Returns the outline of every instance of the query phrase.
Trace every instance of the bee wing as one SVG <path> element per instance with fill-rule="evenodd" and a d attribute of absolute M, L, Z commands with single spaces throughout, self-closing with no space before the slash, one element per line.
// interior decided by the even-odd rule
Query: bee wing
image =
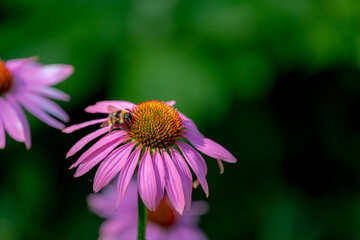
<path fill-rule="evenodd" d="M 107 109 L 109 113 L 113 113 L 121 110 L 112 105 L 108 105 L 107 108 Z"/>
<path fill-rule="evenodd" d="M 109 121 L 107 120 L 103 122 L 102 122 L 100 126 L 100 127 L 104 127 L 109 125 Z"/>

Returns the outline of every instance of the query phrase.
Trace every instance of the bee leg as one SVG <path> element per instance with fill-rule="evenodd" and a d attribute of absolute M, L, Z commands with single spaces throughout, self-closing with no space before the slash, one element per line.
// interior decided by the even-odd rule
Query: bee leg
<path fill-rule="evenodd" d="M 112 130 L 114 125 L 112 124 L 110 124 L 109 135 L 111 134 Z"/>

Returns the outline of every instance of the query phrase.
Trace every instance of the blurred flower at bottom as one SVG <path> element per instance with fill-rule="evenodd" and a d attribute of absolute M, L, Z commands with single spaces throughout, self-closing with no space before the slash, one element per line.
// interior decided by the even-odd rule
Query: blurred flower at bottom
<path fill-rule="evenodd" d="M 132 180 L 122 203 L 117 209 L 114 209 L 117 193 L 115 184 L 111 184 L 105 189 L 101 193 L 88 195 L 88 203 L 92 211 L 106 220 L 101 225 L 99 233 L 99 240 L 107 240 L 124 239 L 133 240 L 137 239 L 138 213 L 138 196 L 136 180 Z M 198 226 L 199 216 L 205 214 L 208 210 L 208 206 L 206 202 L 202 201 L 194 201 L 189 212 L 185 212 L 181 215 L 177 213 L 165 197 L 161 201 L 156 211 L 148 211 L 147 217 L 148 217 L 146 232 L 146 240 L 175 240 L 179 239 L 196 240 L 206 240 L 208 239 L 202 230 Z"/>

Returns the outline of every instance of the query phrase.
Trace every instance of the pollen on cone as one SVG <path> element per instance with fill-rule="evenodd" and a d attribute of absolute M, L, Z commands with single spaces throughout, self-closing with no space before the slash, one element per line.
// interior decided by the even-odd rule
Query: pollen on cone
<path fill-rule="evenodd" d="M 132 127 L 128 130 L 130 135 L 134 138 L 138 140 L 143 146 L 147 146 L 153 148 L 164 148 L 170 146 L 176 142 L 182 135 L 183 131 L 183 124 L 181 119 L 176 109 L 163 102 L 159 101 L 147 101 L 137 105 L 131 112 L 132 116 Z"/>

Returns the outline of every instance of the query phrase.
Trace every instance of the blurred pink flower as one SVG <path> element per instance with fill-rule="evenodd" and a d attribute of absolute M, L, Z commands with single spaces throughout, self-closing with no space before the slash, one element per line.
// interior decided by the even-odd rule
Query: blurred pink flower
<path fill-rule="evenodd" d="M 118 209 L 115 212 L 114 205 L 117 195 L 115 184 L 111 184 L 100 194 L 91 194 L 88 198 L 88 203 L 92 211 L 101 217 L 105 219 L 100 228 L 99 240 L 115 240 L 122 239 L 133 240 L 137 239 L 138 209 L 137 204 L 138 199 L 136 181 L 131 181 L 127 193 Z M 153 212 L 148 210 L 148 218 L 146 230 L 146 240 L 206 240 L 207 238 L 203 231 L 197 226 L 199 216 L 205 214 L 208 209 L 206 202 L 202 201 L 194 201 L 189 212 L 182 215 L 177 214 L 164 198 L 160 203 L 158 209 Z"/>
<path fill-rule="evenodd" d="M 73 73 L 73 67 L 69 65 L 57 64 L 48 65 L 44 66 L 36 62 L 36 58 L 15 59 L 4 62 L 0 60 L 0 148 L 5 148 L 5 130 L 14 140 L 25 143 L 27 149 L 31 148 L 31 140 L 29 123 L 24 112 L 21 107 L 22 106 L 29 112 L 36 117 L 47 124 L 55 128 L 62 129 L 65 127 L 62 123 L 52 117 L 51 115 L 63 121 L 67 122 L 69 119 L 68 115 L 63 111 L 61 107 L 48 98 L 65 101 L 69 101 L 69 96 L 61 91 L 51 87 L 51 86 L 63 81 Z"/>
<path fill-rule="evenodd" d="M 73 155 L 88 143 L 98 137 L 104 135 L 95 144 L 82 154 L 79 158 L 70 168 L 78 167 L 74 177 L 82 176 L 97 164 L 102 161 L 97 171 L 94 179 L 93 190 L 97 192 L 106 185 L 120 172 L 117 187 L 118 195 L 116 206 L 122 201 L 129 183 L 133 175 L 137 165 L 139 165 L 137 174 L 139 193 L 146 207 L 154 212 L 163 196 L 165 189 L 168 197 L 173 206 L 181 214 L 184 210 L 189 210 L 191 203 L 192 186 L 200 184 L 208 197 L 209 192 L 206 178 L 207 166 L 202 156 L 194 148 L 205 154 L 218 160 L 222 173 L 223 169 L 221 161 L 236 163 L 235 157 L 223 147 L 211 140 L 203 137 L 192 120 L 173 108 L 175 102 L 147 101 L 136 105 L 132 103 L 123 101 L 102 101 L 84 109 L 90 113 L 107 113 L 110 117 L 90 121 L 68 127 L 62 131 L 69 133 L 87 126 L 108 121 L 114 111 L 127 109 L 132 119 L 124 125 L 117 124 L 111 134 L 105 134 L 110 130 L 110 126 L 101 128 L 79 140 L 67 154 L 67 158 Z M 198 179 L 192 183 L 192 175 L 188 163 Z M 193 147 L 189 145 L 185 140 L 189 141 Z"/>

